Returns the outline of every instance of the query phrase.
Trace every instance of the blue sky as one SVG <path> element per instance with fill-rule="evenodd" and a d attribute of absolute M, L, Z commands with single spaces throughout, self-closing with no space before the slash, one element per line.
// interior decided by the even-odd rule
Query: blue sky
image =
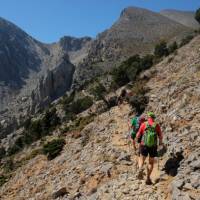
<path fill-rule="evenodd" d="M 69 35 L 78 37 L 85 36 L 90 36 L 95 37 L 100 32 L 110 27 L 118 18 L 122 9 L 129 6 L 134 6 L 141 7 L 156 11 L 159 11 L 167 8 L 183 10 L 195 10 L 200 7 L 200 0 L 0 0 L 0 16 L 13 22 L 32 36 L 43 42 L 54 42 L 59 40 L 59 38 L 65 35 Z"/>

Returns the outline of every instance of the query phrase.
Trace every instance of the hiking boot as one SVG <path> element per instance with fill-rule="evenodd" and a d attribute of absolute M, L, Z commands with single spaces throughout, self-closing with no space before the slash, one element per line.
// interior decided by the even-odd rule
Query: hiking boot
<path fill-rule="evenodd" d="M 152 185 L 153 184 L 150 178 L 147 178 L 146 183 L 146 185 Z"/>
<path fill-rule="evenodd" d="M 139 169 L 137 176 L 138 179 L 141 180 L 143 179 L 143 169 Z"/>

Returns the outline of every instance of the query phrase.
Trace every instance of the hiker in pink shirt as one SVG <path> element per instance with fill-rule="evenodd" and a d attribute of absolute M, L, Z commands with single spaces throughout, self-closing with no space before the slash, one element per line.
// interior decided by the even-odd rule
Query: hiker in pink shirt
<path fill-rule="evenodd" d="M 146 184 L 150 185 L 152 182 L 150 178 L 154 165 L 154 158 L 158 156 L 157 149 L 158 145 L 157 138 L 159 138 L 159 145 L 162 145 L 162 140 L 163 138 L 161 130 L 160 125 L 155 122 L 155 115 L 153 112 L 149 112 L 148 115 L 149 118 L 148 118 L 147 122 L 142 123 L 139 130 L 138 131 L 136 137 L 137 138 L 139 143 L 140 143 L 139 150 L 140 153 L 139 166 L 138 178 L 141 179 L 143 178 L 143 166 L 147 156 L 149 155 L 149 165 L 147 169 L 147 177 Z"/>

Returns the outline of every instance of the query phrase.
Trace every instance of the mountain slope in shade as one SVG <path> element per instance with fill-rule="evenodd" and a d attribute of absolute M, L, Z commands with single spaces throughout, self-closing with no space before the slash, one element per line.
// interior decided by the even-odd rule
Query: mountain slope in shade
<path fill-rule="evenodd" d="M 65 94 L 66 91 L 70 89 L 73 75 L 75 67 L 72 62 L 79 60 L 83 59 L 84 56 L 79 56 L 80 52 L 86 54 L 87 48 L 83 48 L 90 42 L 91 38 L 87 37 L 83 38 L 63 37 L 59 42 L 51 44 L 45 44 L 36 40 L 12 23 L 0 17 L 0 123 L 2 120 L 8 122 L 11 121 L 16 121 L 15 118 L 24 118 L 30 111 L 35 112 L 41 106 L 47 105 L 57 98 Z"/>
<path fill-rule="evenodd" d="M 119 19 L 114 24 L 111 28 L 98 35 L 97 39 L 92 43 L 89 53 L 82 64 L 78 68 L 75 74 L 75 79 L 77 83 L 83 80 L 92 74 L 98 73 L 102 70 L 104 71 L 109 69 L 121 62 L 123 60 L 135 54 L 144 54 L 152 52 L 153 49 L 156 43 L 163 39 L 167 41 L 177 40 L 183 37 L 193 30 L 185 26 L 159 14 L 145 9 L 132 7 L 128 7 L 122 11 Z M 89 70 L 92 69 L 91 73 L 86 72 Z"/>
<path fill-rule="evenodd" d="M 172 10 L 168 9 L 170 10 L 163 10 L 159 13 L 162 15 L 181 24 L 194 29 L 199 29 L 200 27 L 200 26 L 196 20 L 195 19 L 195 12 L 189 11 L 184 11 Z"/>

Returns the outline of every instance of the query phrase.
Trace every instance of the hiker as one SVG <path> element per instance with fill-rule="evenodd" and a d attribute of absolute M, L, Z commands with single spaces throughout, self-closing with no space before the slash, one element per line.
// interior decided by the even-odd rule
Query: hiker
<path fill-rule="evenodd" d="M 130 133 L 130 137 L 132 141 L 133 146 L 136 153 L 136 143 L 135 141 L 136 135 L 141 125 L 145 120 L 145 117 L 140 115 L 138 112 L 135 117 L 131 119 L 129 127 Z"/>
<path fill-rule="evenodd" d="M 154 158 L 157 157 L 157 153 L 158 137 L 159 139 L 159 145 L 163 145 L 162 140 L 162 134 L 161 129 L 159 124 L 155 122 L 155 118 L 156 118 L 155 114 L 152 112 L 148 112 L 148 118 L 147 122 L 142 123 L 137 133 L 136 138 L 138 139 L 138 143 L 140 143 L 140 156 L 138 166 L 139 164 L 138 179 L 142 179 L 143 177 L 143 169 L 144 163 L 148 155 L 149 155 L 149 163 L 147 169 L 147 175 L 146 184 L 151 186 L 152 182 L 150 177 L 153 170 L 154 164 Z"/>

